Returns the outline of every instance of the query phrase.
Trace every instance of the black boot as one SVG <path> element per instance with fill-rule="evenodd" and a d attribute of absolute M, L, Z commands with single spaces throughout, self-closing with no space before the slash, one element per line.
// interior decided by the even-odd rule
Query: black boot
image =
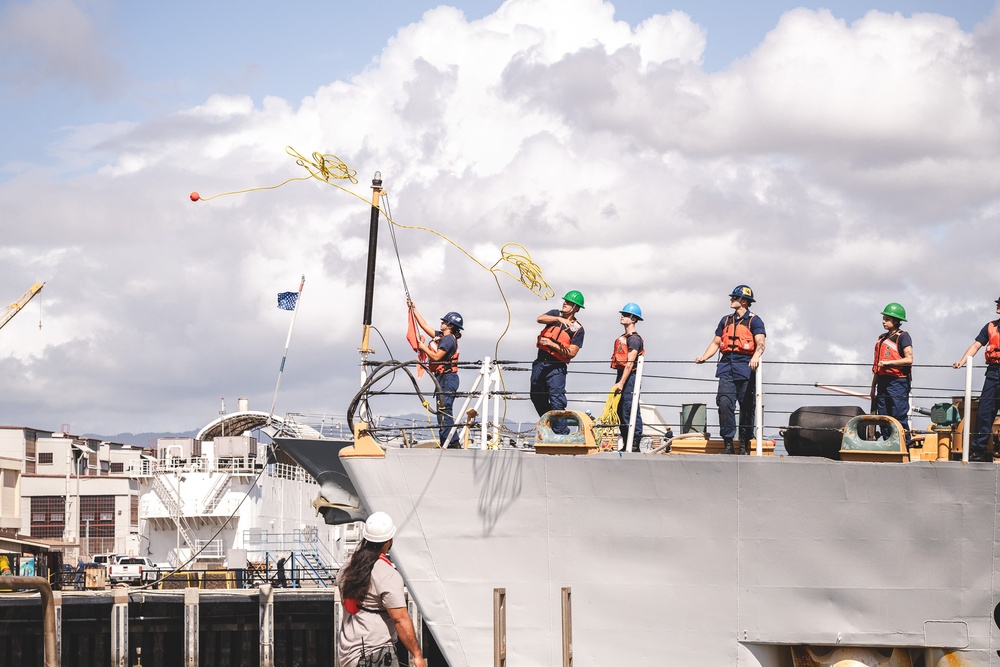
<path fill-rule="evenodd" d="M 749 450 L 749 442 L 747 441 L 741 440 L 740 449 L 740 455 L 749 455 L 750 451 Z"/>
<path fill-rule="evenodd" d="M 734 454 L 733 438 L 723 438 L 724 444 L 723 454 L 730 455 Z"/>

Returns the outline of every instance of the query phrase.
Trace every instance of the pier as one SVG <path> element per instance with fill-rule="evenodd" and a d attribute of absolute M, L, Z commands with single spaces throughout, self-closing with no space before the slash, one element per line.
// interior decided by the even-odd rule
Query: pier
<path fill-rule="evenodd" d="M 335 664 L 336 651 L 335 640 L 342 610 L 337 589 L 277 589 L 265 584 L 258 589 L 207 590 L 195 588 L 172 590 L 151 590 L 120 588 L 98 591 L 58 591 L 52 592 L 58 664 L 79 667 L 195 667 L 202 664 L 217 667 L 329 667 Z M 46 665 L 44 653 L 43 598 L 37 592 L 0 593 L 0 665 L 39 667 Z M 409 606 L 430 665 L 440 667 L 446 665 L 410 600 Z M 405 663 L 405 650 L 400 646 L 401 662 Z"/>

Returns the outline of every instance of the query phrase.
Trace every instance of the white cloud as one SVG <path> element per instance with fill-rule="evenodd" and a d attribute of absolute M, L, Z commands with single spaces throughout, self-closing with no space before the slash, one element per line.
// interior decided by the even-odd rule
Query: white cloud
<path fill-rule="evenodd" d="M 873 12 L 849 26 L 827 11 L 789 11 L 757 49 L 727 70 L 708 75 L 700 67 L 706 32 L 680 12 L 652 17 L 635 28 L 613 20 L 612 6 L 593 0 L 510 0 L 492 15 L 469 22 L 456 10 L 441 6 L 400 31 L 369 68 L 349 81 L 317 82 L 317 92 L 297 106 L 280 99 L 221 95 L 147 123 L 81 126 L 64 146 L 72 174 L 32 168 L 0 185 L 0 211 L 24 224 L 8 238 L 16 252 L 0 271 L 7 284 L 23 282 L 33 256 L 50 257 L 54 334 L 45 343 L 18 341 L 30 350 L 0 363 L 20 395 L 3 412 L 17 422 L 71 421 L 88 430 L 184 429 L 212 417 L 218 396 L 250 395 L 253 405 L 268 404 L 287 323 L 273 299 L 305 273 L 308 282 L 278 409 L 342 410 L 355 386 L 372 172 L 381 170 L 399 223 L 437 229 L 490 266 L 506 241 L 523 244 L 559 297 L 570 288 L 585 292 L 587 340 L 578 368 L 604 372 L 622 302 L 640 303 L 650 360 L 691 360 L 705 349 L 735 283 L 751 283 L 770 334 L 768 358 L 864 362 L 880 329 L 878 313 L 888 300 L 906 304 L 920 361 L 951 362 L 992 313 L 992 249 L 1000 204 L 995 19 L 971 35 L 950 19 L 925 13 L 911 18 Z M 425 315 L 459 309 L 468 323 L 462 359 L 489 355 L 507 320 L 493 277 L 435 235 L 399 228 L 397 238 L 408 286 Z M 335 153 L 359 174 L 354 197 L 314 180 L 192 204 L 187 193 L 212 194 L 271 186 L 306 173 L 283 151 L 288 144 L 307 156 L 316 151 Z M 397 357 L 405 356 L 403 288 L 388 232 L 382 227 L 376 322 Z M 537 314 L 550 308 L 506 276 L 499 278 L 515 320 L 500 349 L 503 359 L 532 357 Z M 790 381 L 864 382 L 864 367 L 833 370 L 773 365 L 768 378 Z M 709 379 L 710 368 L 673 364 L 649 372 Z M 609 377 L 580 375 L 569 388 L 606 392 Z M 509 374 L 509 389 L 525 390 L 525 374 Z M 522 402 L 512 414 L 531 416 Z"/>

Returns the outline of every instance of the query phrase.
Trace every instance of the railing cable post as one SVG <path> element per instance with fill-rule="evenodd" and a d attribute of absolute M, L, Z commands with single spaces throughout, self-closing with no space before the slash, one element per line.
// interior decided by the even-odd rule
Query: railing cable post
<path fill-rule="evenodd" d="M 963 425 L 963 443 L 962 462 L 969 462 L 971 423 L 972 385 L 973 365 L 973 356 L 966 356 L 966 374 L 965 395 Z"/>
<path fill-rule="evenodd" d="M 755 424 L 756 456 L 763 456 L 763 393 L 762 370 L 763 363 L 759 360 L 755 375 Z"/>
<path fill-rule="evenodd" d="M 480 447 L 483 451 L 487 449 L 488 430 L 487 426 L 489 418 L 491 387 L 491 368 L 490 357 L 486 356 L 483 365 L 484 380 L 481 399 L 481 410 L 480 421 L 481 425 L 480 440 Z"/>
<path fill-rule="evenodd" d="M 628 437 L 624 447 L 624 452 L 631 452 L 633 448 L 636 422 L 640 407 L 639 405 L 641 384 L 644 360 L 644 356 L 638 356 L 635 372 L 636 376 L 634 382 L 632 396 L 632 401 L 629 419 Z"/>

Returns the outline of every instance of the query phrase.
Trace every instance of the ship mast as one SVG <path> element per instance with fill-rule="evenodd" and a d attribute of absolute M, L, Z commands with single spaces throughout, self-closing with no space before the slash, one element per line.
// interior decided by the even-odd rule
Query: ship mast
<path fill-rule="evenodd" d="M 362 343 L 359 349 L 361 356 L 361 372 L 360 383 L 364 384 L 368 376 L 367 367 L 368 357 L 373 351 L 369 345 L 369 341 L 372 318 L 375 272 L 376 263 L 380 197 L 383 195 L 381 172 L 376 170 L 372 182 L 372 191 L 366 282 L 365 299 L 364 303 Z M 360 417 L 367 421 L 366 404 L 362 401 Z"/>

